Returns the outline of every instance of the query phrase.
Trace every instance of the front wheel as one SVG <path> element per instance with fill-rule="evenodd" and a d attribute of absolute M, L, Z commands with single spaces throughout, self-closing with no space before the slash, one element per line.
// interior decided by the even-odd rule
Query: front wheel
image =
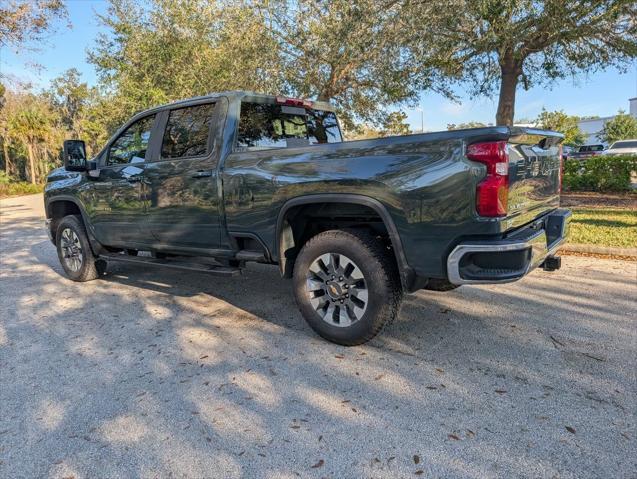
<path fill-rule="evenodd" d="M 398 315 L 402 294 L 400 283 L 392 252 L 385 247 L 381 241 L 365 231 L 351 230 L 331 230 L 319 234 L 309 240 L 302 248 L 295 262 L 294 277 L 294 289 L 296 300 L 302 314 L 313 330 L 329 341 L 350 346 L 365 343 L 375 336 Z"/>
<path fill-rule="evenodd" d="M 97 278 L 100 270 L 104 269 L 102 265 L 97 263 L 96 259 L 91 250 L 88 237 L 80 218 L 76 216 L 66 216 L 59 223 L 56 235 L 56 246 L 59 260 L 67 276 L 73 281 L 82 282 L 92 280 Z"/>

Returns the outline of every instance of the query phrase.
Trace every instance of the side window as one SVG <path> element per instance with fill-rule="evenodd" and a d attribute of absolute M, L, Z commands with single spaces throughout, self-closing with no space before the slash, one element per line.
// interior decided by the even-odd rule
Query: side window
<path fill-rule="evenodd" d="M 209 134 L 212 115 L 214 104 L 205 104 L 173 110 L 170 112 L 165 132 L 163 137 L 161 155 L 162 159 L 183 158 L 205 155 L 209 153 Z"/>
<path fill-rule="evenodd" d="M 107 165 L 113 165 L 144 162 L 152 128 L 154 123 L 155 115 L 150 115 L 139 120 L 129 126 L 112 144 L 109 149 L 107 160 Z"/>
<path fill-rule="evenodd" d="M 303 146 L 315 144 L 340 142 L 342 139 L 336 116 L 333 112 L 315 110 L 283 105 L 251 103 L 243 102 L 241 108 L 237 142 L 237 149 L 241 151 L 251 151 L 267 149 Z"/>

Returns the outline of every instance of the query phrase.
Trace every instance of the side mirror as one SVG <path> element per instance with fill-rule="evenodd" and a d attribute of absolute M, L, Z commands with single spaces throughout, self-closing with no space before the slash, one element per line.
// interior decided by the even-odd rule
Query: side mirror
<path fill-rule="evenodd" d="M 64 166 L 67 171 L 87 171 L 88 161 L 87 163 L 85 142 L 81 140 L 65 140 L 63 144 Z"/>

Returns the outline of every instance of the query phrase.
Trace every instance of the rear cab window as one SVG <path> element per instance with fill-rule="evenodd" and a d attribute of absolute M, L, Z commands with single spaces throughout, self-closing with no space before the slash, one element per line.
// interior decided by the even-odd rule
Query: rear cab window
<path fill-rule="evenodd" d="M 282 104 L 257 103 L 248 101 L 241 103 L 241 108 L 236 147 L 236 151 L 256 151 L 270 149 L 308 146 L 318 144 L 335 143 L 343 141 L 335 112 Z"/>

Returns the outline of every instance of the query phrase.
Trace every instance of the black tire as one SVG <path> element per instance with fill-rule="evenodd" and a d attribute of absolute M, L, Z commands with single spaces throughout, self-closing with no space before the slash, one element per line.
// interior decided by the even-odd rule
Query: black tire
<path fill-rule="evenodd" d="M 386 326 L 392 323 L 398 315 L 402 296 L 402 290 L 393 254 L 380 240 L 365 231 L 353 230 L 331 230 L 316 235 L 305 243 L 296 259 L 293 278 L 295 299 L 302 315 L 315 332 L 327 340 L 341 345 L 352 346 L 362 344 L 372 339 Z M 335 254 L 340 271 L 343 271 L 341 261 L 350 268 L 353 263 L 363 277 L 356 286 L 351 279 L 352 286 L 347 285 L 347 273 L 344 274 L 344 282 L 336 284 L 337 288 L 330 288 L 329 283 L 333 285 L 341 278 L 329 279 L 320 288 L 314 285 L 315 292 L 309 292 L 310 284 L 316 284 L 314 280 L 319 279 L 311 269 L 316 270 L 318 264 L 321 269 L 321 275 L 330 270 L 321 259 L 322 255 Z M 357 308 L 361 317 L 354 314 L 354 308 L 349 307 L 347 302 L 355 300 L 356 293 L 346 299 L 336 293 L 344 295 L 348 291 L 356 291 L 358 287 L 366 290 L 367 297 L 364 303 L 356 299 L 357 303 L 365 305 Z"/>
<path fill-rule="evenodd" d="M 84 226 L 79 216 L 71 215 L 63 218 L 58 225 L 55 242 L 59 260 L 68 278 L 74 281 L 81 282 L 89 281 L 95 279 L 99 276 L 98 269 L 96 265 L 97 260 L 93 254 L 90 245 Z M 74 245 L 73 258 L 80 258 L 80 263 L 66 258 L 65 255 L 69 250 L 68 244 Z M 67 245 L 66 249 L 63 245 Z"/>

